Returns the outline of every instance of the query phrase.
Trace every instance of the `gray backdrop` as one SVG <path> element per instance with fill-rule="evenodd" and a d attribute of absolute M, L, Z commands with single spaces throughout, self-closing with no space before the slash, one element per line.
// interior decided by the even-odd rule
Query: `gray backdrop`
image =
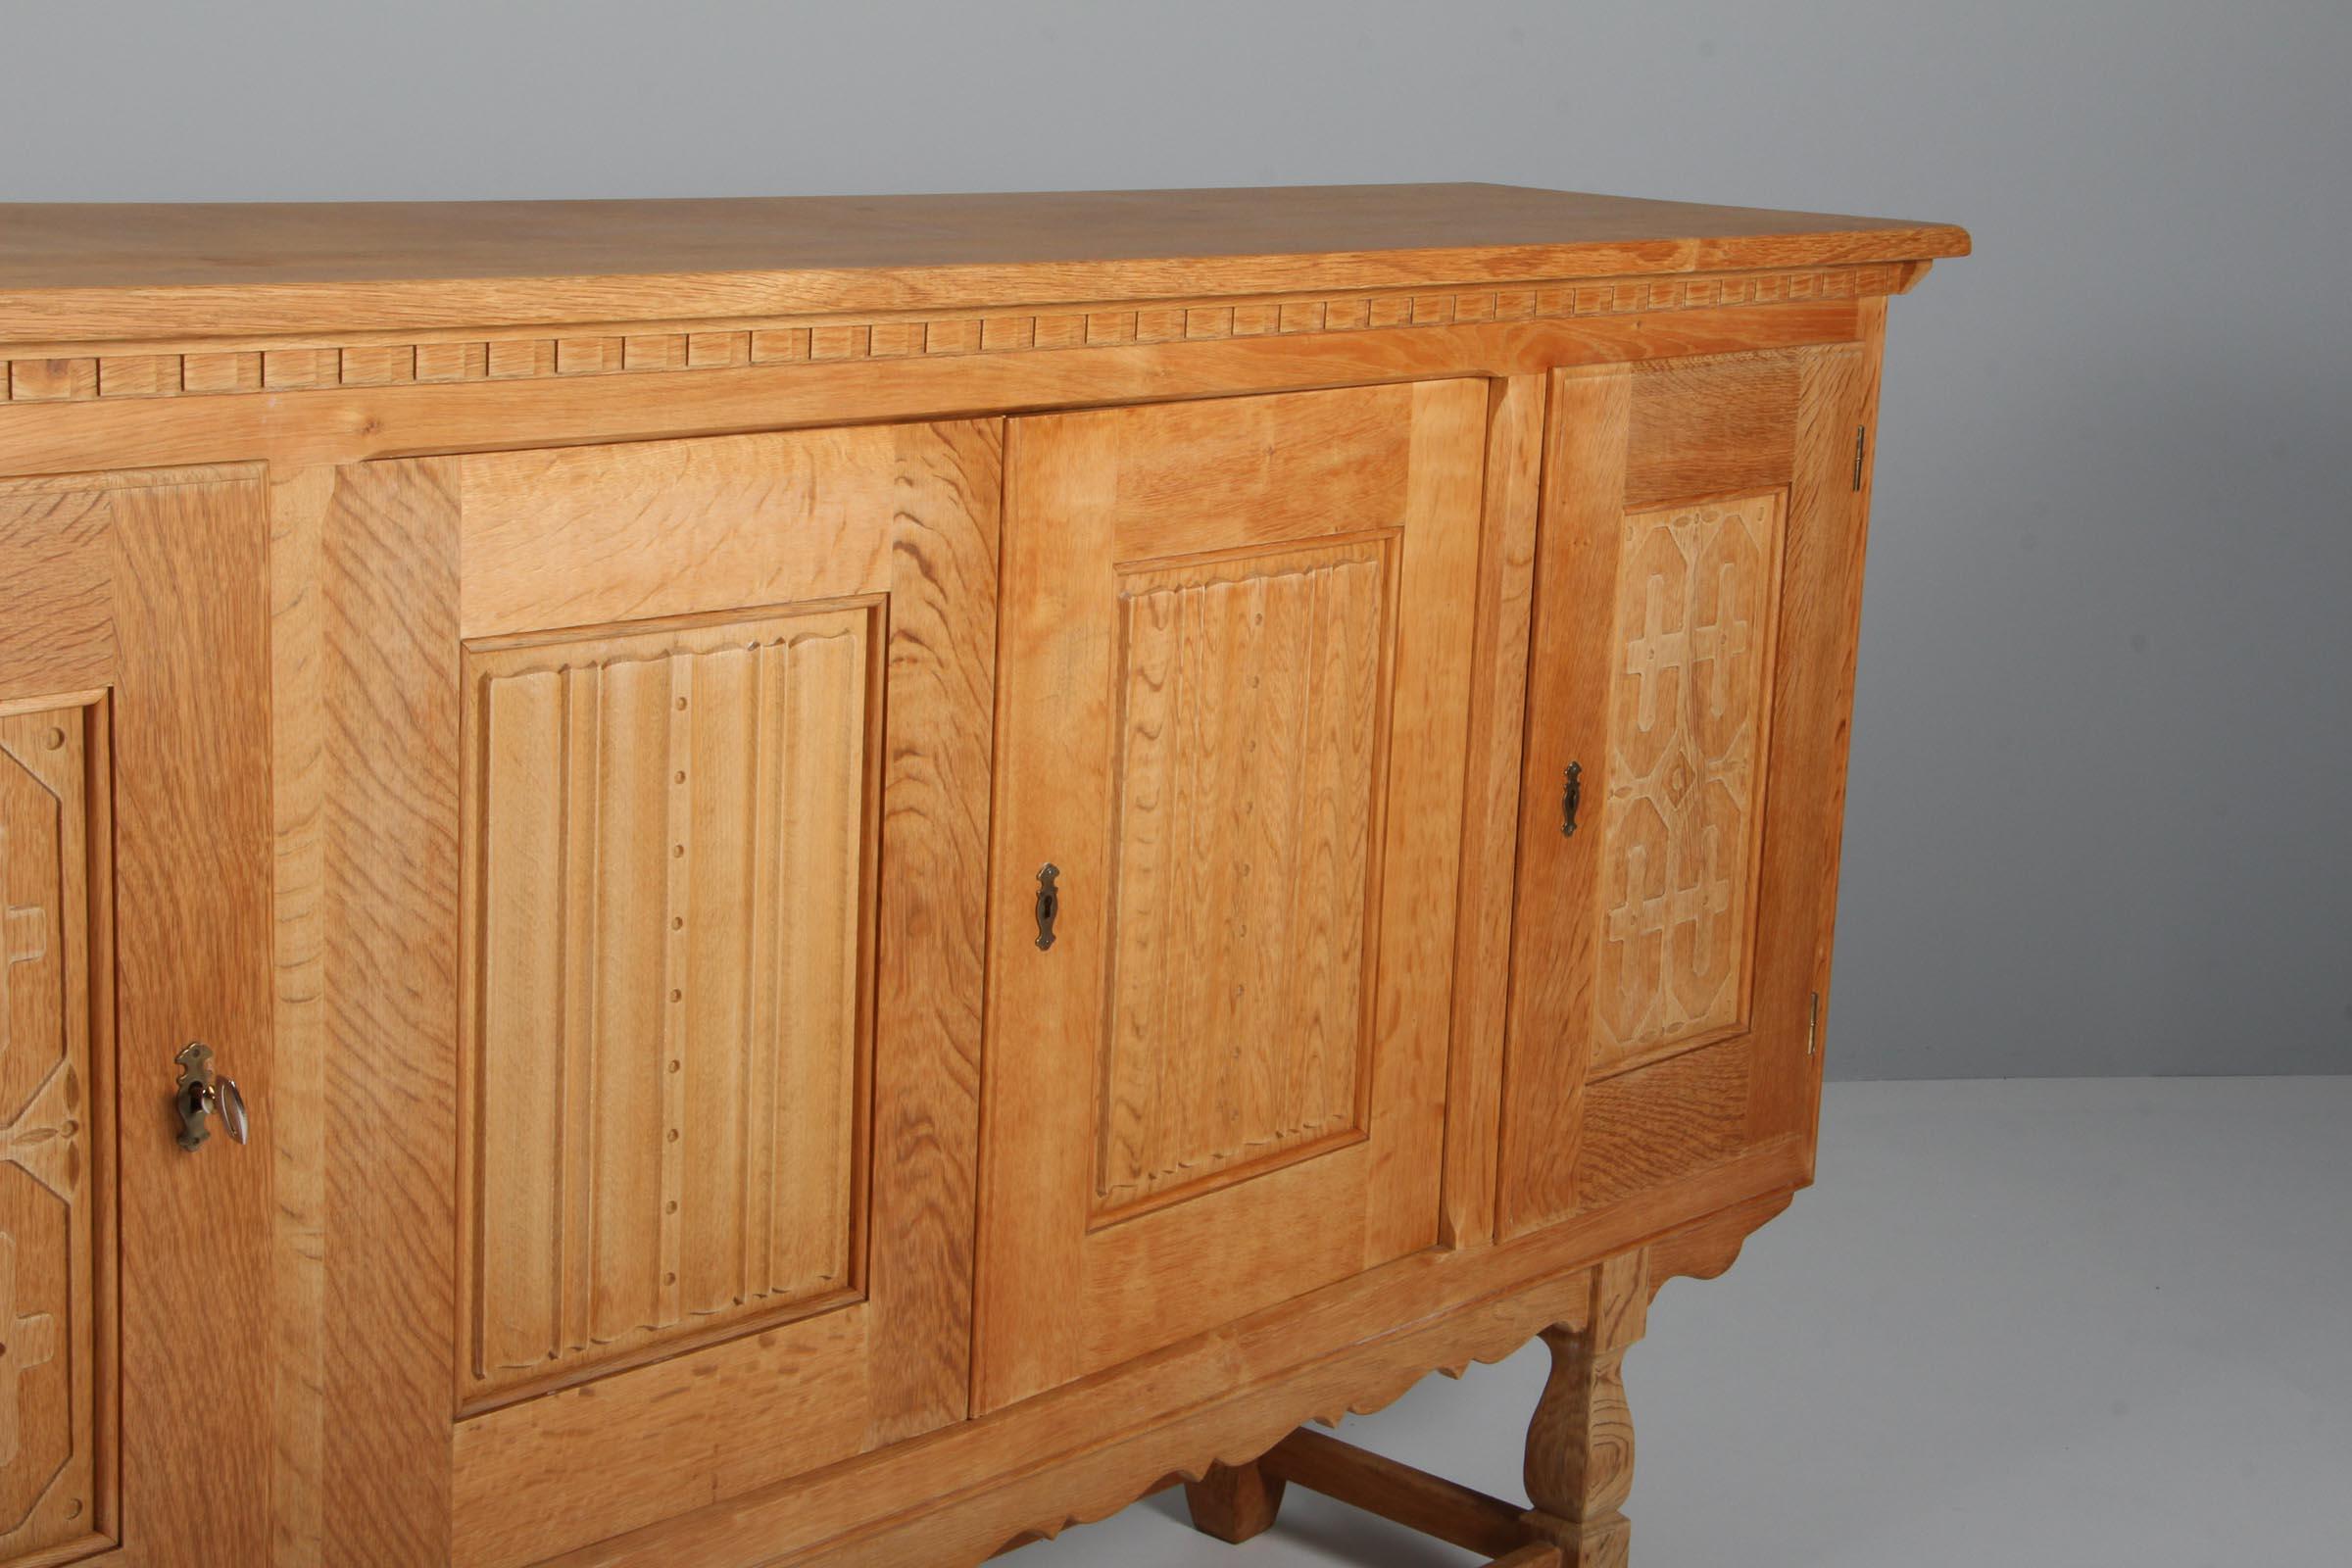
<path fill-rule="evenodd" d="M 1832 1064 L 1869 1077 L 2352 1071 L 2352 287 L 2338 275 L 2352 250 L 2352 8 L 2339 0 L 2061 4 L 2048 0 L 1790 0 L 1642 5 L 1249 3 L 781 5 L 423 3 L 0 4 L 0 200 L 302 199 L 728 194 L 1473 179 L 1954 220 L 1973 228 L 1980 255 L 1946 265 L 1894 310 L 1857 719 Z"/>

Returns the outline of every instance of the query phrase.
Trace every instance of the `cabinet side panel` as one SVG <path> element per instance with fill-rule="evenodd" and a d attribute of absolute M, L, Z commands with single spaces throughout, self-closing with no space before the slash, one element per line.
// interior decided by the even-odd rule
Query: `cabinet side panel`
<path fill-rule="evenodd" d="M 1858 347 L 1822 349 L 1803 355 L 1798 442 L 1791 485 L 1784 619 L 1770 693 L 1774 741 L 1767 794 L 1773 804 L 1760 871 L 1760 906 L 1777 917 L 1759 931 L 1754 1005 L 1757 1017 L 1809 1018 L 1804 1030 L 1788 1029 L 1765 1045 L 1751 1103 L 1751 1132 L 1758 1140 L 1795 1135 L 1810 1155 L 1818 1108 L 1840 856 L 1870 496 L 1869 454 L 1874 450 L 1885 302 L 1865 305 L 1865 342 Z"/>

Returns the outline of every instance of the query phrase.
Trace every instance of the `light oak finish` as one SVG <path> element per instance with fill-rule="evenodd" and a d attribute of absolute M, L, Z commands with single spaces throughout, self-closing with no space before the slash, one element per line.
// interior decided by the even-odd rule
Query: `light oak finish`
<path fill-rule="evenodd" d="M 688 452 L 584 453 L 532 478 L 561 516 L 568 495 L 606 499 L 598 515 L 634 540 L 652 601 L 669 610 L 722 538 L 769 605 L 756 614 L 713 607 L 684 621 L 470 641 L 466 989 L 472 1043 L 461 1067 L 461 1296 L 454 1561 L 516 1563 L 738 1490 L 920 1433 L 966 1413 L 971 1264 L 971 1214 L 1001 429 L 994 421 L 698 443 Z M 461 604 L 511 594 L 516 555 L 463 552 Z M 647 470 L 731 477 L 704 491 L 635 481 Z M 458 521 L 461 540 L 507 534 L 508 513 Z M 846 446 L 871 466 L 833 488 L 827 464 Z M 560 591 L 545 618 L 561 626 L 581 601 Z M 663 530 L 676 506 L 710 525 Z M 466 473 L 461 494 L 510 492 Z"/>
<path fill-rule="evenodd" d="M 1239 192 L 292 208 L 21 207 L 0 212 L 0 1568 L 76 1561 L 405 1568 L 974 1564 L 1181 1481 L 1204 1532 L 1247 1540 L 1304 1485 L 1519 1568 L 1624 1562 L 1632 1460 L 1621 1361 L 1663 1279 L 1717 1273 L 1810 1175 L 1886 301 L 1968 244 L 1955 228 L 1466 185 Z M 1526 1507 L 1298 1432 L 1544 1337 L 1556 1363 L 1528 1444 Z M 172 1053 L 204 1037 L 253 1104 L 253 1145 L 176 1146 Z M 1567 763 L 1582 764 L 1577 832 L 1561 833 Z"/>
<path fill-rule="evenodd" d="M 223 467 L 0 481 L 0 572 L 12 609 L 0 625 L 0 1562 L 73 1562 L 121 1543 L 115 1562 L 163 1565 L 267 1554 L 269 1538 L 270 1113 L 257 1115 L 250 1148 L 219 1135 L 190 1154 L 172 1138 L 175 1054 L 191 1039 L 206 1040 L 255 1102 L 270 1104 L 272 1057 L 269 999 L 270 910 L 265 540 L 258 470 Z M 243 1506 L 217 1521 L 190 1512 L 185 1499 L 220 1488 Z"/>
<path fill-rule="evenodd" d="M 1591 1272 L 1566 1260 L 1608 1255 L 1652 1236 L 1653 1275 L 1720 1273 L 1746 1234 L 1788 1204 L 1787 1179 L 1777 1167 L 1754 1163 L 1711 1173 L 1696 1185 L 1662 1190 L 1592 1224 L 1574 1224 L 1474 1252 L 1432 1249 L 1078 1385 L 851 1464 L 752 1493 L 662 1527 L 648 1529 L 554 1560 L 566 1568 L 643 1568 L 683 1561 L 745 1568 L 806 1563 L 872 1565 L 931 1561 L 978 1562 L 1003 1546 L 1107 1514 L 1178 1478 L 1203 1476 L 1219 1461 L 1234 1467 L 1263 1454 L 1304 1419 L 1328 1422 L 1382 1409 L 1434 1371 L 1450 1374 L 1508 1355 L 1551 1324 L 1582 1324 L 1591 1302 Z M 1707 1221 L 1679 1227 L 1664 1215 L 1707 1212 Z"/>
<path fill-rule="evenodd" d="M 1235 1466 L 1212 1464 L 1200 1480 L 1183 1482 L 1190 1518 L 1197 1530 L 1233 1545 L 1253 1539 L 1274 1525 L 1286 1488 L 1286 1481 L 1269 1473 L 1263 1461 Z"/>
<path fill-rule="evenodd" d="M 1520 820 L 1521 858 L 1502 1127 L 1502 1227 L 1513 1232 L 1544 1224 L 1772 1139 L 1802 1137 L 1818 1068 L 1819 996 L 1824 993 L 1833 885 L 1855 624 L 1846 562 L 1859 552 L 1873 344 L 1558 372 L 1538 574 Z M 1563 833 L 1565 769 L 1582 769 L 1576 833 Z"/>
<path fill-rule="evenodd" d="M 467 1065 L 478 1107 L 466 1153 L 477 1178 L 460 1200 L 472 1248 L 462 1403 L 558 1372 L 638 1356 L 651 1348 L 850 1290 L 858 1224 L 854 1157 L 861 1138 L 862 890 L 871 884 L 869 732 L 879 720 L 871 604 L 628 634 L 586 634 L 470 653 L 466 677 L 474 711 L 467 733 L 473 982 Z"/>
<path fill-rule="evenodd" d="M 1257 1464 L 1277 1485 L 1294 1484 L 1472 1551 L 1503 1558 L 1526 1544 L 1518 1507 L 1348 1444 L 1307 1427 L 1288 1436 Z"/>
<path fill-rule="evenodd" d="M 647 372 L 1027 354 L 1032 351 L 1280 337 L 1297 345 L 1348 334 L 1495 322 L 1592 320 L 1634 315 L 1873 298 L 1905 291 L 1930 264 L 1920 261 L 1799 267 L 1684 278 L 1630 275 L 1561 279 L 1534 286 L 1270 293 L 1216 304 L 1095 300 L 984 315 L 895 314 L 780 316 L 750 318 L 721 331 L 601 329 L 590 335 L 467 338 L 414 330 L 397 341 L 356 332 L 342 345 L 300 345 L 269 334 L 246 337 L 242 347 L 209 346 L 201 353 L 152 353 L 153 342 L 99 344 L 24 344 L 0 351 L 19 356 L 0 379 L 0 402 L 50 403 L 227 393 L 581 378 Z M 637 322 L 633 326 L 692 327 L 694 322 Z"/>
<path fill-rule="evenodd" d="M 276 1004 L 282 1075 L 276 1106 L 275 1365 L 272 1561 L 337 1565 L 446 1561 L 450 1538 L 449 1326 L 455 1313 L 458 847 L 461 773 L 455 464 L 444 459 L 337 468 L 273 468 L 270 499 L 271 773 L 276 851 Z"/>
<path fill-rule="evenodd" d="M 12 471 L 35 473 L 132 458 L 149 466 L 195 462 L 224 448 L 264 452 L 278 466 L 330 465 L 422 453 L 537 447 L 955 416 L 979 409 L 1073 408 L 1462 375 L 1512 376 L 1578 365 L 1853 340 L 1866 298 L 1837 298 L 1822 302 L 1656 314 L 1641 311 L 1585 318 L 1405 325 L 1299 338 L 1257 336 L 1086 349 L 1082 354 L 950 356 L 874 364 L 808 362 L 672 378 L 656 387 L 633 375 L 360 388 L 202 401 L 0 402 L 0 450 Z"/>
<path fill-rule="evenodd" d="M 1609 1256 L 1584 1276 L 1586 1295 L 1575 1315 L 1542 1331 L 1554 1365 L 1530 1427 L 1524 1477 L 1533 1505 L 1520 1507 L 1306 1428 L 1292 1433 L 1257 1460 L 1245 1465 L 1215 1465 L 1185 1489 L 1196 1528 L 1225 1541 L 1247 1540 L 1272 1527 L 1287 1487 L 1295 1484 L 1471 1551 L 1492 1555 L 1491 1568 L 1623 1568 L 1630 1559 L 1631 1527 L 1620 1510 L 1633 1483 L 1634 1440 L 1621 1372 L 1625 1352 L 1643 1333 L 1649 1301 L 1666 1280 L 1677 1275 L 1712 1277 L 1730 1266 L 1749 1230 L 1786 1204 L 1782 1198 L 1743 1205 L 1638 1250 Z"/>
<path fill-rule="evenodd" d="M 1516 864 L 1521 732 L 1527 689 L 1529 634 L 1547 396 L 1545 377 L 1527 375 L 1492 382 L 1473 668 L 1467 722 L 1462 858 L 1453 983 L 1452 1054 L 1446 1091 L 1447 1134 L 1441 1240 L 1449 1247 L 1483 1247 L 1494 1235 L 1502 1053 L 1510 984 L 1510 932 Z"/>
<path fill-rule="evenodd" d="M 1444 1128 L 1442 1111 L 1470 625 L 1452 607 L 1474 597 L 1485 389 L 1452 381 L 1014 421 L 1010 443 L 1001 755 L 1022 762 L 999 771 L 986 1148 L 977 1407 L 996 1408 L 1435 1241 Z M 1061 909 L 1054 948 L 1038 949 L 1031 877 L 1049 862 L 1059 869 Z"/>
<path fill-rule="evenodd" d="M 0 341 L 53 332 L 177 330 L 200 318 L 216 332 L 657 319 L 668 316 L 722 318 L 767 309 L 839 310 L 1250 293 L 1272 288 L 1729 270 L 1787 263 L 1907 261 L 1967 253 L 1967 234 L 1948 225 L 1642 200 L 1494 185 L 1373 185 L 1273 189 L 620 202 L 203 206 L 28 206 L 17 209 L 0 251 Z"/>
<path fill-rule="evenodd" d="M 91 751 L 104 747 L 104 713 L 92 701 L 0 712 L 0 1554 L 19 1556 L 86 1537 L 114 1512 L 111 1404 L 119 1392 L 98 1348 L 113 1337 L 114 1304 L 99 1258 L 114 1243 L 113 1192 L 106 1178 L 114 1117 L 100 1101 L 94 1065 L 111 1057 L 114 1041 L 104 1033 L 103 986 L 92 968 L 93 935 L 103 935 L 111 881 L 102 806 L 93 821 L 93 783 L 102 797 L 110 780 L 92 766 Z M 102 1409 L 108 1450 L 101 1453 Z"/>
<path fill-rule="evenodd" d="M 1552 1369 L 1530 1428 L 1523 1474 L 1532 1504 L 1523 1521 L 1529 1530 L 1560 1547 L 1563 1568 L 1624 1568 L 1630 1557 L 1631 1528 L 1621 1509 L 1632 1489 L 1635 1456 L 1634 1432 L 1621 1370 L 1625 1351 L 1643 1335 L 1650 1291 L 1645 1253 L 1634 1252 L 1607 1259 L 1593 1271 L 1592 1302 L 1582 1326 L 1548 1328 L 1543 1336 L 1552 1357 Z"/>

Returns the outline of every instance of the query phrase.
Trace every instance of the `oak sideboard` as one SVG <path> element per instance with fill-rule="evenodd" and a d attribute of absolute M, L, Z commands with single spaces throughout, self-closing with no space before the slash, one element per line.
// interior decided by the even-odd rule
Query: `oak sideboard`
<path fill-rule="evenodd" d="M 1461 184 L 927 198 L 0 209 L 0 1565 L 965 1566 L 1181 1482 L 1200 1530 L 1239 1541 L 1272 1524 L 1286 1485 L 1317 1489 L 1518 1568 L 1623 1564 L 1633 1449 L 1620 1365 L 1663 1281 L 1713 1274 L 1811 1178 L 1886 302 L 1969 242 L 1950 226 Z M 1406 1470 L 1311 1428 L 1543 1337 L 1555 1360 L 1529 1433 L 1524 1504 Z"/>

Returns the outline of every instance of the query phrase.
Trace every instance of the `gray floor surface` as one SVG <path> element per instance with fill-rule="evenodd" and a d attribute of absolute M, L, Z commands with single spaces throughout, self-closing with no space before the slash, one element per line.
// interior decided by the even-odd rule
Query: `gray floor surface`
<path fill-rule="evenodd" d="M 2345 1568 L 2352 1563 L 2352 1077 L 1838 1084 L 1828 1091 L 1819 1185 L 1750 1241 L 1740 1263 L 1720 1281 L 1669 1283 L 1626 1370 L 1640 1440 L 1632 1516 L 1636 1568 Z M 1295 1491 L 1274 1532 L 1237 1548 L 1190 1533 L 1176 1492 L 1005 1559 L 1026 1568 L 1357 1565 L 1444 1568 L 1479 1560 Z M 1518 1497 L 1520 1440 L 1547 1360 L 1539 1346 L 1455 1383 L 1431 1377 L 1388 1410 L 1345 1424 L 1349 1440 L 1505 1496 Z"/>

